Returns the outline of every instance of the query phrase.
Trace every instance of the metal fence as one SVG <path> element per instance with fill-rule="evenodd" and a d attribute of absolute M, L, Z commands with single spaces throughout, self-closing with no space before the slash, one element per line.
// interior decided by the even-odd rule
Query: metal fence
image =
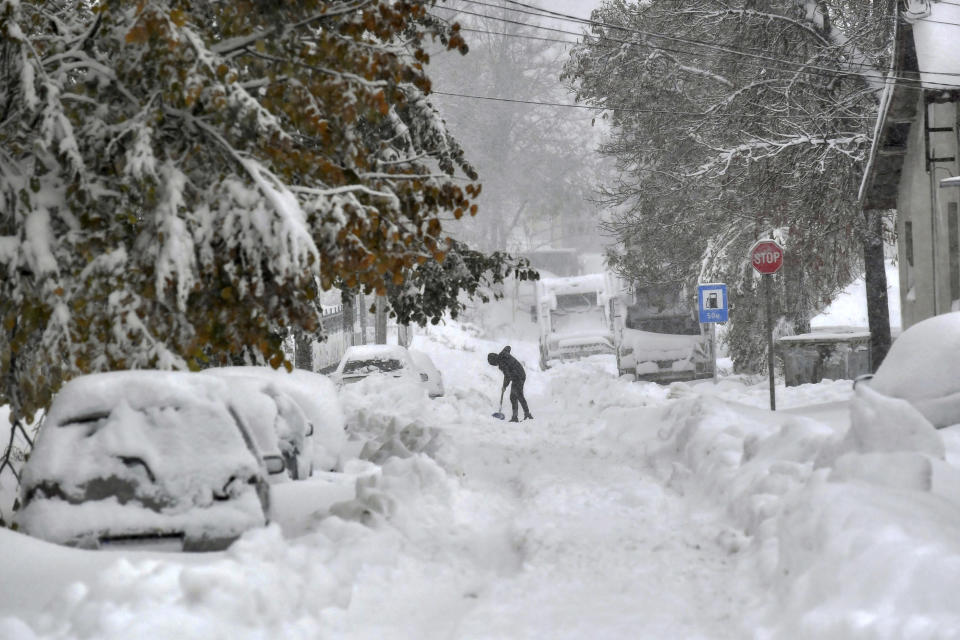
<path fill-rule="evenodd" d="M 313 369 L 324 373 L 334 370 L 348 347 L 355 343 L 353 333 L 344 328 L 344 308 L 342 304 L 337 306 L 324 309 L 322 319 L 324 332 L 327 336 L 324 341 L 313 340 Z"/>
<path fill-rule="evenodd" d="M 322 319 L 326 340 L 312 340 L 312 370 L 324 373 L 330 373 L 335 369 L 347 348 L 353 345 L 374 343 L 376 339 L 375 320 L 374 314 L 369 312 L 364 296 L 359 296 L 352 306 L 336 305 L 324 309 Z M 397 325 L 395 321 L 388 321 L 386 342 L 409 346 L 413 334 L 412 327 Z M 350 317 L 344 316 L 351 313 Z"/>

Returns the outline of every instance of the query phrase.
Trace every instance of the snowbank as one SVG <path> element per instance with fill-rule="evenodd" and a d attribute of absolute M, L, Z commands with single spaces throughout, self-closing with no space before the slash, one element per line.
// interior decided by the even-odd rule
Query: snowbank
<path fill-rule="evenodd" d="M 758 638 L 953 638 L 960 634 L 960 473 L 942 460 L 943 442 L 929 424 L 927 433 L 887 433 L 878 438 L 854 438 L 847 432 L 801 416 L 749 413 L 719 398 L 697 396 L 609 423 L 605 436 L 614 444 L 636 448 L 670 487 L 696 496 L 705 504 L 722 504 L 736 528 L 718 541 L 753 564 L 774 595 L 765 608 L 748 617 L 746 628 L 758 628 Z"/>

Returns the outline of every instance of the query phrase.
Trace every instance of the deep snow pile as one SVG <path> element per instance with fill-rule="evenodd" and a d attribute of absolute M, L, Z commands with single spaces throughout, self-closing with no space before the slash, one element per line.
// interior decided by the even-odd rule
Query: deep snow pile
<path fill-rule="evenodd" d="M 707 502 L 724 504 L 737 533 L 724 541 L 732 550 L 745 551 L 776 597 L 753 619 L 760 637 L 815 638 L 944 638 L 960 636 L 960 505 L 954 467 L 940 469 L 944 486 L 937 487 L 930 474 L 935 472 L 915 438 L 893 445 L 889 439 L 863 444 L 838 459 L 830 459 L 830 450 L 846 435 L 802 416 L 776 420 L 747 415 L 718 400 L 698 396 L 658 410 L 648 421 L 658 429 L 655 437 L 637 430 L 635 422 L 609 426 L 613 440 L 643 450 L 664 481 Z M 939 439 L 932 429 L 925 437 Z"/>
<path fill-rule="evenodd" d="M 449 324 L 415 340 L 444 373 L 448 396 L 429 401 L 422 388 L 368 380 L 343 390 L 350 444 L 361 459 L 345 463 L 342 472 L 274 486 L 277 511 L 271 527 L 250 532 L 226 552 L 199 556 L 75 551 L 0 530 L 0 639 L 59 638 L 544 638 L 960 638 L 960 482 L 953 462 L 960 459 L 959 427 L 934 431 L 900 405 L 877 404 L 866 389 L 857 395 L 860 427 L 851 429 L 846 410 L 852 394 L 848 380 L 778 390 L 778 413 L 766 411 L 766 382 L 739 379 L 664 387 L 618 379 L 613 361 L 599 357 L 538 372 L 536 344 L 513 342 L 512 350 L 528 368 L 527 394 L 536 420 L 513 425 L 490 418 L 498 403 L 501 377 L 485 358 L 506 343 L 481 340 Z"/>

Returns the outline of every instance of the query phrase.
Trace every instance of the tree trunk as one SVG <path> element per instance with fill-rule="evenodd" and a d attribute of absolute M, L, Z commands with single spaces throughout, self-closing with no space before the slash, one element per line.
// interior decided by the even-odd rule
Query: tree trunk
<path fill-rule="evenodd" d="M 385 296 L 377 295 L 375 302 L 375 344 L 387 344 L 387 327 L 386 300 Z"/>
<path fill-rule="evenodd" d="M 310 336 L 299 331 L 295 333 L 295 367 L 298 369 L 313 371 L 313 356 L 312 341 Z"/>
<path fill-rule="evenodd" d="M 866 223 L 863 245 L 866 287 L 868 322 L 871 335 L 871 370 L 876 371 L 888 352 L 891 344 L 891 338 L 882 230 L 882 212 L 877 210 L 864 211 Z"/>
<path fill-rule="evenodd" d="M 367 345 L 367 322 L 369 310 L 366 305 L 366 298 L 362 291 L 359 295 L 360 327 L 360 344 Z"/>
<path fill-rule="evenodd" d="M 342 329 L 347 339 L 347 345 L 351 347 L 354 343 L 355 331 L 355 317 L 356 313 L 354 303 L 355 297 L 353 293 L 341 292 L 342 312 Z"/>

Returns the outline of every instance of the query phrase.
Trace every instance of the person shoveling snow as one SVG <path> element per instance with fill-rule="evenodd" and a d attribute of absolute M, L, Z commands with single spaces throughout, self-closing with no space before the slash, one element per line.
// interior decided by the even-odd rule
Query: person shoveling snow
<path fill-rule="evenodd" d="M 499 368 L 504 375 L 504 379 L 501 394 L 501 410 L 493 416 L 503 419 L 502 408 L 503 395 L 508 385 L 512 386 L 510 398 L 513 413 L 510 422 L 518 422 L 518 402 L 524 411 L 524 420 L 534 418 L 529 410 L 523 391 L 526 375 L 522 364 L 510 354 L 510 348 L 508 344 L 499 354 L 493 353 L 488 354 L 488 363 Z"/>

